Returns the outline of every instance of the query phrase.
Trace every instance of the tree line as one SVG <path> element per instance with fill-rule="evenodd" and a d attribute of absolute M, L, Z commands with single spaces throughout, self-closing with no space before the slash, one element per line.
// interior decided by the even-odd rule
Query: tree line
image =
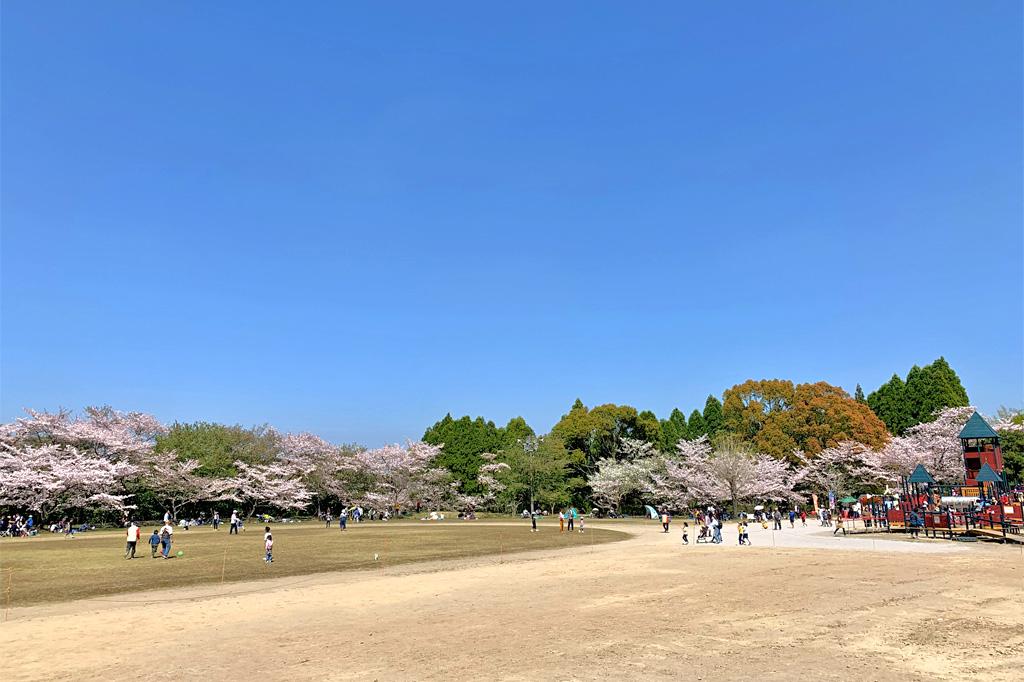
<path fill-rule="evenodd" d="M 859 385 L 853 396 L 825 382 L 797 384 L 786 380 L 747 380 L 705 400 L 702 410 L 672 410 L 667 419 L 629 405 L 606 404 L 589 407 L 578 398 L 547 434 L 539 434 L 520 416 L 501 426 L 483 418 L 445 416 L 426 430 L 420 441 L 380 448 L 328 443 L 314 434 L 284 434 L 267 425 L 247 427 L 198 422 L 165 426 L 149 415 L 90 407 L 82 414 L 37 412 L 0 427 L 0 506 L 51 515 L 66 513 L 113 514 L 127 508 L 144 518 L 159 515 L 163 509 L 197 511 L 225 503 L 251 514 L 260 509 L 311 511 L 356 503 L 394 511 L 429 506 L 517 511 L 533 501 L 544 508 L 597 504 L 619 509 L 651 500 L 675 505 L 686 495 L 721 496 L 727 489 L 731 498 L 794 499 L 814 481 L 835 489 L 887 480 L 878 472 L 895 472 L 925 458 L 932 473 L 953 481 L 963 471 L 953 430 L 970 415 L 966 390 L 943 358 L 923 368 L 912 368 L 905 381 L 896 377 L 865 398 Z M 1004 409 L 993 421 L 1001 434 L 1008 476 L 1019 481 L 1024 467 L 1024 416 Z"/>

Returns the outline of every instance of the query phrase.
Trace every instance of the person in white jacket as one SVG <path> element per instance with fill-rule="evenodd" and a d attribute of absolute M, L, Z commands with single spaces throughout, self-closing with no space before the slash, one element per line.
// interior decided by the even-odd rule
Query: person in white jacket
<path fill-rule="evenodd" d="M 135 554 L 138 540 L 140 539 L 141 531 L 138 525 L 133 521 L 131 521 L 127 529 L 126 538 L 126 547 L 125 558 L 130 560 L 135 558 Z"/>

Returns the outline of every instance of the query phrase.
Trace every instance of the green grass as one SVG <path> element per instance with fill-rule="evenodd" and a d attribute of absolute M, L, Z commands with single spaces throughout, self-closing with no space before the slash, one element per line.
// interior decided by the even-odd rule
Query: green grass
<path fill-rule="evenodd" d="M 368 522 L 350 525 L 345 533 L 313 521 L 300 524 L 271 524 L 275 541 L 273 566 L 266 566 L 263 560 L 263 525 L 250 521 L 245 532 L 229 537 L 226 526 L 215 532 L 209 527 L 175 531 L 173 552 L 183 551 L 185 556 L 169 560 L 151 559 L 148 538 L 156 526 L 146 525 L 134 560 L 125 561 L 123 531 L 96 531 L 78 535 L 74 540 L 46 533 L 34 538 L 0 540 L 0 608 L 124 593 L 138 593 L 161 588 L 204 585 L 230 582 L 359 569 L 441 559 L 456 559 L 483 555 L 582 546 L 626 539 L 621 531 L 588 528 L 585 534 L 561 532 L 549 523 L 541 524 L 541 532 L 531 533 L 525 520 L 514 526 L 483 522 Z"/>

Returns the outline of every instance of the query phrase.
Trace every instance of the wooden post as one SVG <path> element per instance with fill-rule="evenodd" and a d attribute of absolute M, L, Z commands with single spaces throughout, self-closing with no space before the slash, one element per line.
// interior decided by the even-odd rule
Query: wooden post
<path fill-rule="evenodd" d="M 8 620 L 11 600 L 13 580 L 14 567 L 9 568 L 9 577 L 6 592 L 6 606 L 3 619 L 5 622 Z"/>

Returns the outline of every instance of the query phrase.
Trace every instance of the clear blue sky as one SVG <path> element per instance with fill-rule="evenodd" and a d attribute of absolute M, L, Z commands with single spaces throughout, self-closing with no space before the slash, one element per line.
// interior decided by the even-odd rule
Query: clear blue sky
<path fill-rule="evenodd" d="M 445 412 L 481 414 L 500 423 L 517 414 L 546 431 L 578 396 L 587 403 L 624 402 L 665 416 L 748 378 L 785 378 L 873 389 L 892 374 L 945 355 L 983 411 L 1023 403 L 1022 3 L 966 2 L 630 3 L 460 3 L 102 2 L 2 2 L 2 420 L 16 418 L 22 409 L 103 404 L 152 412 L 162 419 L 263 423 L 372 445 L 417 436 Z"/>

